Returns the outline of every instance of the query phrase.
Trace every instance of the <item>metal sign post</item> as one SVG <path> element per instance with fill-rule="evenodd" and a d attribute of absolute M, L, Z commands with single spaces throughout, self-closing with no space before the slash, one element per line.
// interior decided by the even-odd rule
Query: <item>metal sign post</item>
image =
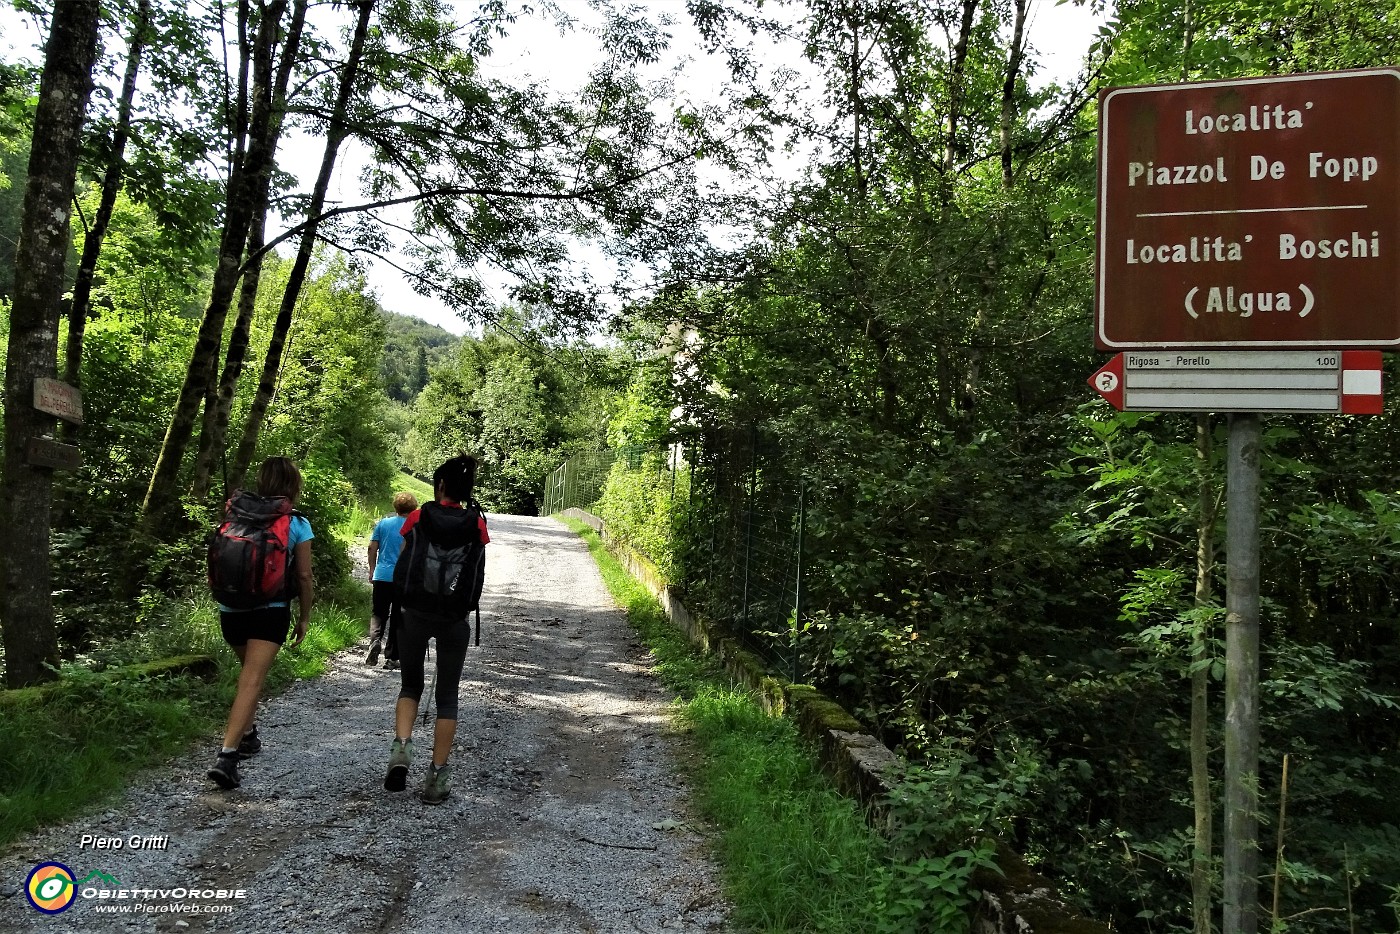
<path fill-rule="evenodd" d="M 1226 691 L 1224 802 L 1225 831 L 1223 931 L 1251 934 L 1256 930 L 1258 844 L 1259 658 L 1260 552 L 1259 543 L 1261 418 L 1255 413 L 1232 414 L 1229 421 L 1227 478 Z"/>

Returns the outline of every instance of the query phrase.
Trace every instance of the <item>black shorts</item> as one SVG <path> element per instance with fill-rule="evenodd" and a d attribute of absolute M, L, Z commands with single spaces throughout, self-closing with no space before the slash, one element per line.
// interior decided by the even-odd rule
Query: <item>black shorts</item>
<path fill-rule="evenodd" d="M 250 639 L 272 642 L 281 645 L 285 644 L 291 624 L 291 610 L 289 606 L 271 606 L 245 611 L 220 611 L 220 624 L 224 639 L 231 646 L 245 646 Z"/>

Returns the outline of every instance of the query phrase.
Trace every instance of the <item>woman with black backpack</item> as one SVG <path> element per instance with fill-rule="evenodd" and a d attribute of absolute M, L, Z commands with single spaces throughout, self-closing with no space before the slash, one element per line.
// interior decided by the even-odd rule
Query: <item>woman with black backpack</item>
<path fill-rule="evenodd" d="M 436 502 L 428 502 L 410 514 L 403 525 L 404 544 L 393 575 L 403 608 L 398 644 L 401 668 L 401 688 L 395 708 L 395 733 L 383 788 L 392 792 L 405 789 L 412 752 L 411 733 L 424 687 L 424 662 L 429 639 L 437 639 L 436 707 L 432 759 L 419 796 L 427 804 L 441 804 L 450 794 L 451 771 L 448 760 L 456 734 L 459 684 L 471 633 L 469 612 L 479 608 L 484 562 L 484 545 L 490 541 L 485 518 L 473 498 L 477 461 L 464 454 L 444 462 L 433 475 Z"/>

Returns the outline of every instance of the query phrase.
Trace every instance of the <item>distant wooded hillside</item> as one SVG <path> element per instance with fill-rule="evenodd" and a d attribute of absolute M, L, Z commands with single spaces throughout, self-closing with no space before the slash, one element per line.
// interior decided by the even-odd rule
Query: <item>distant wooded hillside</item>
<path fill-rule="evenodd" d="M 446 361 L 460 339 L 444 329 L 415 317 L 383 311 L 386 333 L 386 339 L 381 365 L 381 373 L 388 397 L 401 403 L 411 403 L 426 384 L 432 367 Z"/>

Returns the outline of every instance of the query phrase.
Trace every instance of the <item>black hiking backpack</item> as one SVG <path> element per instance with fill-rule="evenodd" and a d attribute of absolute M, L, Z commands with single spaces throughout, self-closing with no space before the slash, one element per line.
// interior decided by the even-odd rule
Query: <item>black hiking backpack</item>
<path fill-rule="evenodd" d="M 485 548 L 481 532 L 484 514 L 475 503 L 458 508 L 429 502 L 421 506 L 418 520 L 407 533 L 394 573 L 394 582 L 403 608 L 463 620 L 474 610 L 477 614 L 475 642 L 479 645 L 480 625 L 480 599 L 483 588 Z"/>
<path fill-rule="evenodd" d="M 250 609 L 290 599 L 293 594 L 291 564 L 293 556 L 289 544 L 291 518 L 297 514 L 286 497 L 264 497 L 245 491 L 236 491 L 227 502 L 224 518 L 208 539 L 208 581 L 214 599 L 224 606 L 238 610 Z"/>

